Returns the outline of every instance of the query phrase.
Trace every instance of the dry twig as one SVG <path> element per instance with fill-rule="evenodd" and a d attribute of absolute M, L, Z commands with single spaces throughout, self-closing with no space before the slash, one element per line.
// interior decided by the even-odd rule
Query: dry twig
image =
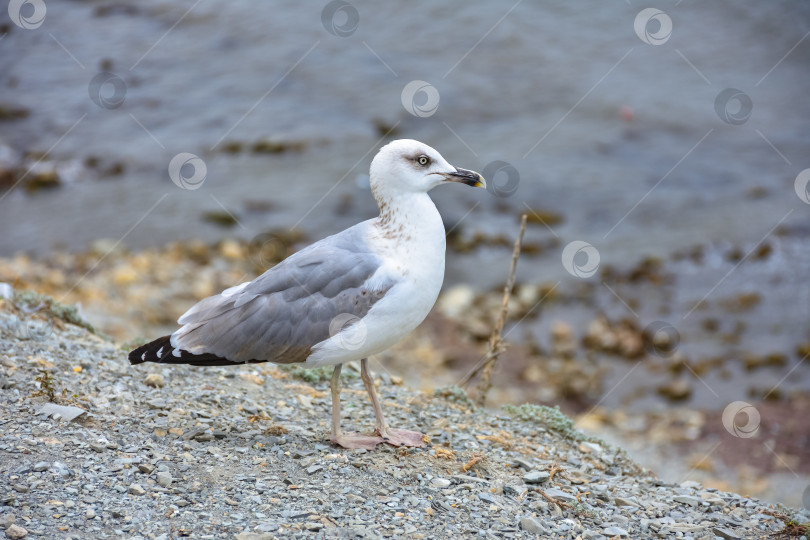
<path fill-rule="evenodd" d="M 553 481 L 554 476 L 559 473 L 561 476 L 565 477 L 566 470 L 561 466 L 557 463 L 553 463 L 549 471 L 549 481 Z"/>
<path fill-rule="evenodd" d="M 527 221 L 527 214 L 522 214 L 519 234 L 515 241 L 512 256 L 508 278 L 504 288 L 504 293 L 499 316 L 494 326 L 488 342 L 487 352 L 482 363 L 462 380 L 459 386 L 464 386 L 481 371 L 481 379 L 478 386 L 476 402 L 477 406 L 483 406 L 485 402 L 487 393 L 491 387 L 491 375 L 499 356 L 506 348 L 501 335 L 508 311 L 508 302 L 511 294 L 515 279 L 516 265 L 520 254 L 522 241 Z"/>
<path fill-rule="evenodd" d="M 571 504 L 560 501 L 552 497 L 547 494 L 542 490 L 538 488 L 534 488 L 534 490 L 541 495 L 548 501 L 561 507 L 562 508 L 570 508 Z"/>
<path fill-rule="evenodd" d="M 452 449 L 437 447 L 435 450 L 435 454 L 437 458 L 443 459 L 447 459 L 456 460 L 456 455 Z"/>
<path fill-rule="evenodd" d="M 476 453 L 472 457 L 469 461 L 462 466 L 462 471 L 466 473 L 473 467 L 484 459 L 484 454 Z"/>

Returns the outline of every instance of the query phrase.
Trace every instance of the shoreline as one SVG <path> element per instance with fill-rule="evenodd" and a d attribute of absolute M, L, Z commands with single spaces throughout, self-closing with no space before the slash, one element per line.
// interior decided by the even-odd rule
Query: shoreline
<path fill-rule="evenodd" d="M 43 311 L 29 313 L 5 299 L 0 306 L 0 335 L 5 349 L 0 367 L 4 433 L 0 440 L 0 474 L 8 480 L 0 488 L 0 519 L 8 537 L 68 535 L 167 537 L 176 534 L 258 540 L 307 533 L 329 538 L 351 534 L 424 538 L 448 535 L 504 535 L 519 538 L 552 534 L 567 538 L 656 538 L 681 533 L 697 538 L 746 538 L 757 535 L 794 533 L 810 514 L 702 486 L 695 482 L 667 483 L 634 463 L 625 453 L 572 428 L 572 421 L 553 409 L 527 405 L 497 413 L 477 410 L 426 393 L 418 393 L 380 376 L 383 403 L 395 423 L 423 428 L 433 443 L 425 449 L 400 450 L 383 446 L 374 452 L 344 452 L 326 443 L 329 392 L 325 381 L 308 383 L 272 367 L 196 369 L 188 366 L 130 368 L 123 350 L 86 330 Z M 370 426 L 370 414 L 357 376 L 346 378 L 347 422 L 363 430 Z M 52 332 L 41 339 L 17 339 L 8 330 L 33 319 L 50 322 Z M 49 400 L 86 411 L 71 422 L 37 413 Z M 48 383 L 33 378 L 45 369 Z"/>

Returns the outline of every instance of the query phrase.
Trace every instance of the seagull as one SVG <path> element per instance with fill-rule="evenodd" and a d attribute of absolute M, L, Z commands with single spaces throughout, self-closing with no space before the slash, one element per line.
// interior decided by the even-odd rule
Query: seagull
<path fill-rule="evenodd" d="M 444 277 L 446 240 L 442 218 L 427 192 L 443 183 L 460 183 L 475 187 L 487 187 L 484 178 L 479 173 L 450 165 L 435 149 L 416 140 L 404 139 L 391 142 L 380 149 L 370 165 L 370 187 L 380 211 L 379 216 L 360 223 L 298 251 L 253 280 L 234 286 L 197 303 L 178 319 L 179 329 L 169 336 L 163 336 L 132 351 L 128 357 L 132 365 L 147 362 L 216 366 L 258 363 L 301 364 L 305 367 L 334 366 L 331 382 L 332 413 L 330 441 L 344 448 L 373 450 L 380 442 L 396 446 L 423 447 L 424 434 L 388 426 L 368 366 L 368 357 L 386 350 L 414 330 L 427 316 L 437 299 Z M 361 377 L 375 413 L 375 436 L 344 432 L 341 428 L 340 375 L 343 363 L 360 360 Z"/>

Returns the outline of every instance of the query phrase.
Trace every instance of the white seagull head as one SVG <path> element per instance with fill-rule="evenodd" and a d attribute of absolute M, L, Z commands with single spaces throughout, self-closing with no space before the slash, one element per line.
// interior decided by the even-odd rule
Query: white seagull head
<path fill-rule="evenodd" d="M 392 142 L 381 148 L 371 163 L 370 172 L 370 184 L 375 196 L 385 193 L 388 197 L 401 193 L 425 193 L 440 184 L 450 182 L 459 182 L 475 187 L 486 187 L 486 182 L 479 173 L 450 165 L 435 149 L 421 142 L 410 139 L 400 139 Z"/>

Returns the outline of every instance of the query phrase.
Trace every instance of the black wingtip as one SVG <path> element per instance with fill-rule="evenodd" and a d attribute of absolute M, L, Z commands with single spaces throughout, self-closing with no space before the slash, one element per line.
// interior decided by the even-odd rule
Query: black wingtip
<path fill-rule="evenodd" d="M 131 364 L 134 365 L 146 362 L 161 362 L 163 354 L 158 357 L 158 352 L 167 353 L 171 353 L 172 349 L 170 341 L 171 336 L 163 336 L 134 350 L 129 353 L 128 358 Z"/>
<path fill-rule="evenodd" d="M 188 364 L 198 366 L 223 366 L 241 364 L 244 362 L 235 362 L 211 353 L 193 354 L 184 350 L 179 350 L 179 354 L 175 354 L 176 350 L 171 344 L 171 336 L 163 336 L 134 350 L 129 353 L 128 358 L 131 364 L 135 365 L 147 362 L 151 362 L 171 364 Z M 257 360 L 251 362 L 262 362 Z"/>

